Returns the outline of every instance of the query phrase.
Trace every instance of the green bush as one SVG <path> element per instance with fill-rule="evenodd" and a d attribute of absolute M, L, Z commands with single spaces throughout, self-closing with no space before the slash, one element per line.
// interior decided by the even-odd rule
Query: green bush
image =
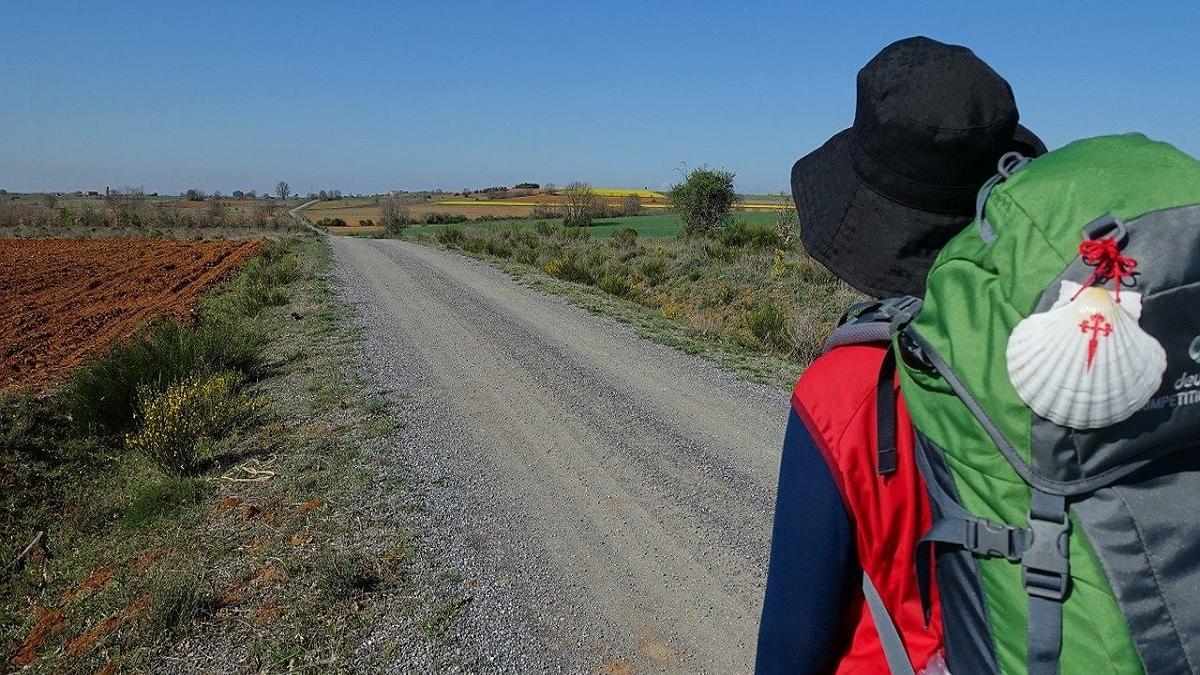
<path fill-rule="evenodd" d="M 731 210 L 737 199 L 734 187 L 734 173 L 709 169 L 705 166 L 690 172 L 681 183 L 672 187 L 667 196 L 672 208 L 679 216 L 683 224 L 682 234 L 686 236 L 707 233 L 729 221 Z"/>
<path fill-rule="evenodd" d="M 446 227 L 438 232 L 436 236 L 437 240 L 442 244 L 449 247 L 454 247 L 461 246 L 464 238 L 464 233 L 460 228 L 452 227 Z"/>
<path fill-rule="evenodd" d="M 501 240 L 490 238 L 486 238 L 484 246 L 484 251 L 490 255 L 503 258 L 507 258 L 512 256 L 513 250 L 511 246 Z"/>
<path fill-rule="evenodd" d="M 538 258 L 538 250 L 534 248 L 523 247 L 514 251 L 513 258 L 518 263 L 529 265 L 536 265 Z"/>
<path fill-rule="evenodd" d="M 469 218 L 465 215 L 461 214 L 454 214 L 433 212 L 425 215 L 425 222 L 428 224 L 454 224 L 468 222 Z"/>
<path fill-rule="evenodd" d="M 239 422 L 252 414 L 262 405 L 261 401 L 239 391 L 243 378 L 235 372 L 190 375 L 160 391 L 148 386 L 139 388 L 135 412 L 136 430 L 126 435 L 126 447 L 144 456 L 166 474 L 183 475 L 195 468 L 197 445 L 203 439 L 219 439 Z"/>
<path fill-rule="evenodd" d="M 787 349 L 790 344 L 787 333 L 787 317 L 783 310 L 777 307 L 773 301 L 768 298 L 763 298 L 758 304 L 748 311 L 745 318 L 747 327 L 750 332 L 763 346 L 774 349 Z"/>
<path fill-rule="evenodd" d="M 533 225 L 533 230 L 537 235 L 545 237 L 552 237 L 558 234 L 560 228 L 548 222 L 540 220 Z"/>
<path fill-rule="evenodd" d="M 613 234 L 610 240 L 613 246 L 621 248 L 628 248 L 636 245 L 638 238 L 638 231 L 632 228 L 627 227 L 616 230 Z"/>
<path fill-rule="evenodd" d="M 102 434 L 118 434 L 130 429 L 139 392 L 146 389 L 160 391 L 192 374 L 232 371 L 246 375 L 255 374 L 261 367 L 265 338 L 258 329 L 231 321 L 213 318 L 191 328 L 174 319 L 163 320 L 144 330 L 133 338 L 112 348 L 108 353 L 77 372 L 68 385 L 66 399 L 73 420 L 85 431 Z"/>
<path fill-rule="evenodd" d="M 665 280 L 667 275 L 667 262 L 665 258 L 659 254 L 644 261 L 640 268 L 642 276 L 646 279 L 647 283 L 653 286 L 658 284 Z"/>
<path fill-rule="evenodd" d="M 633 292 L 633 285 L 626 274 L 619 272 L 608 272 L 600 280 L 599 287 L 604 291 L 610 294 L 620 297 L 630 297 Z"/>
<path fill-rule="evenodd" d="M 552 259 L 544 265 L 543 270 L 551 276 L 564 280 L 588 284 L 593 283 L 593 279 L 586 268 L 580 265 L 574 257 L 567 256 Z"/>
<path fill-rule="evenodd" d="M 779 234 L 774 228 L 762 225 L 754 225 L 739 221 L 734 226 L 718 230 L 718 240 L 725 246 L 738 248 L 743 247 L 768 248 L 779 248 L 782 244 Z"/>

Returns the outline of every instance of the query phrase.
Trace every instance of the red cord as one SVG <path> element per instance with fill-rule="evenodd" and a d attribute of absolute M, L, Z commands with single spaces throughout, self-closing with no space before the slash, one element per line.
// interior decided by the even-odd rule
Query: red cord
<path fill-rule="evenodd" d="M 1132 277 L 1138 263 L 1134 258 L 1121 255 L 1119 243 L 1112 236 L 1095 240 L 1084 240 L 1079 247 L 1079 252 L 1084 262 L 1095 268 L 1092 274 L 1072 299 L 1072 301 L 1095 282 L 1105 283 L 1110 279 L 1115 281 L 1115 301 L 1120 303 L 1120 291 L 1125 277 Z"/>

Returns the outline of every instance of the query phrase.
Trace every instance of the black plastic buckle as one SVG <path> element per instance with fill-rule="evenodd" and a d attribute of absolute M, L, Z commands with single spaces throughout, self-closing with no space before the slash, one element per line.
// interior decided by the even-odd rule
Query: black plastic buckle
<path fill-rule="evenodd" d="M 1030 513 L 1028 517 L 1029 528 L 1026 532 L 1026 547 L 1021 557 L 1024 586 L 1028 595 L 1059 601 L 1064 599 L 1069 587 L 1069 542 L 1070 520 L 1065 514 L 1062 521 L 1047 520 L 1035 517 Z"/>
<path fill-rule="evenodd" d="M 978 518 L 967 521 L 966 543 L 969 550 L 979 555 L 1003 557 L 1012 562 L 1018 562 L 1021 558 L 1022 541 L 1020 536 L 1023 530 L 984 519 Z"/>

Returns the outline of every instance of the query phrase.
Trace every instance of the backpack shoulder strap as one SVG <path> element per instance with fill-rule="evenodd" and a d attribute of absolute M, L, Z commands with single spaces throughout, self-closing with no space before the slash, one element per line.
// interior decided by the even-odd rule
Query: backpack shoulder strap
<path fill-rule="evenodd" d="M 860 303 L 853 306 L 844 314 L 837 327 L 826 341 L 822 352 L 829 351 L 837 347 L 846 345 L 890 342 L 894 334 L 910 322 L 920 310 L 922 303 L 920 299 L 910 296 L 902 296 L 868 303 Z"/>
<path fill-rule="evenodd" d="M 902 639 L 896 626 L 890 615 L 878 590 L 868 575 L 864 572 L 862 578 L 862 588 L 867 605 L 875 625 L 891 675 L 916 675 Z"/>
<path fill-rule="evenodd" d="M 889 344 L 893 336 L 915 318 L 922 305 L 921 300 L 911 296 L 904 296 L 868 303 L 861 303 L 850 308 L 825 344 L 824 352 L 842 346 L 860 344 Z M 876 390 L 877 432 L 877 474 L 884 475 L 895 473 L 897 466 L 895 411 L 896 400 L 893 385 L 895 373 L 895 354 L 890 348 L 881 365 Z"/>

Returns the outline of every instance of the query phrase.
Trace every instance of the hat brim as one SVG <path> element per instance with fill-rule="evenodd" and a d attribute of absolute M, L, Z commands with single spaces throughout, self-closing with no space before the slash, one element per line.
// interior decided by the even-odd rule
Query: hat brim
<path fill-rule="evenodd" d="M 949 214 L 926 211 L 900 203 L 875 191 L 863 181 L 854 168 L 850 144 L 856 142 L 851 128 L 834 135 L 821 147 L 797 161 L 792 168 L 791 187 L 799 218 L 800 236 L 808 254 L 856 289 L 877 298 L 905 295 L 923 296 L 928 272 L 938 254 L 947 242 L 973 221 L 974 214 Z M 1029 156 L 1044 154 L 1045 147 L 1033 132 L 1019 126 L 1014 136 L 1013 149 Z"/>

